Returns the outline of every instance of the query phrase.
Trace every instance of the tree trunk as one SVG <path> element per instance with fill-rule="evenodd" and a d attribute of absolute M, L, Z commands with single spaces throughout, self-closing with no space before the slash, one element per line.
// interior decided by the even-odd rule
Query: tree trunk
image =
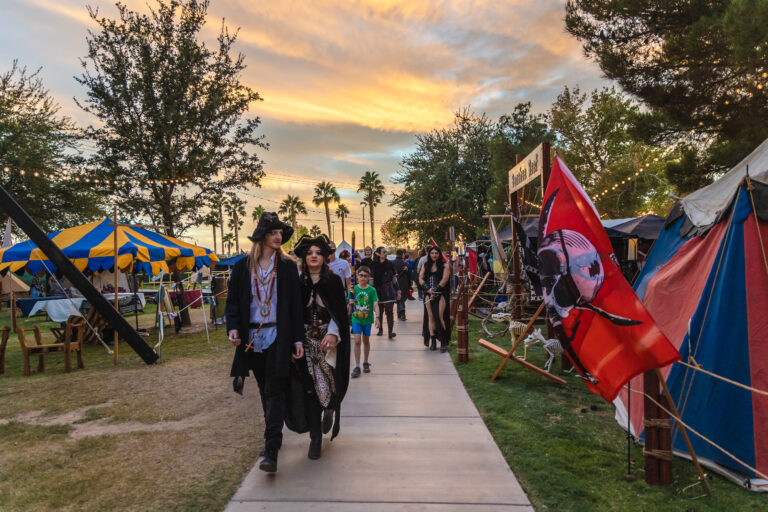
<path fill-rule="evenodd" d="M 325 210 L 328 230 L 327 233 L 330 238 L 331 234 L 331 224 L 329 207 L 328 200 L 324 201 L 325 206 Z"/>
<path fill-rule="evenodd" d="M 235 241 L 236 253 L 239 254 L 239 234 L 238 223 L 239 221 L 237 212 L 236 211 L 233 213 L 234 227 Z"/>
<path fill-rule="evenodd" d="M 213 247 L 214 254 L 217 253 L 217 248 L 216 228 L 215 223 L 212 227 L 213 235 L 213 241 L 214 249 Z"/>
<path fill-rule="evenodd" d="M 345 215 L 343 215 L 341 216 L 342 234 L 342 241 L 344 241 L 345 240 L 344 235 L 344 223 Z"/>
<path fill-rule="evenodd" d="M 222 244 L 223 244 L 224 235 L 223 220 L 223 210 L 221 202 L 218 206 L 219 218 L 220 233 L 222 241 Z M 223 245 L 222 245 L 222 249 L 223 249 Z"/>
<path fill-rule="evenodd" d="M 371 247 L 375 250 L 375 246 L 374 223 L 374 211 L 373 198 L 369 196 L 370 202 L 369 200 L 370 210 L 370 216 L 371 238 Z"/>

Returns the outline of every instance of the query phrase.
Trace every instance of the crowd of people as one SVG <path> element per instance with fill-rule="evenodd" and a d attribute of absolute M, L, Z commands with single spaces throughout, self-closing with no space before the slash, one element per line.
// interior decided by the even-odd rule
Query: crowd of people
<path fill-rule="evenodd" d="M 407 251 L 398 249 L 393 260 L 389 260 L 387 249 L 366 247 L 361 256 L 343 250 L 337 257 L 335 244 L 324 235 L 313 237 L 303 234 L 289 255 L 283 252 L 282 244 L 293 236 L 293 229 L 272 212 L 262 214 L 250 239 L 253 243 L 248 256 L 235 263 L 230 279 L 226 308 L 227 335 L 235 350 L 231 371 L 234 391 L 242 394 L 246 378 L 252 372 L 257 383 L 265 419 L 264 444 L 259 468 L 268 473 L 276 473 L 278 452 L 281 446 L 283 425 L 296 432 L 310 434 L 309 459 L 318 459 L 322 454 L 322 435 L 332 431 L 331 441 L 338 435 L 340 428 L 340 408 L 351 379 L 370 372 L 370 338 L 373 327 L 383 337 L 385 318 L 388 340 L 395 341 L 395 311 L 400 322 L 406 320 L 406 300 L 413 300 L 413 284 L 423 304 L 423 334 L 425 347 L 446 352 L 450 334 L 448 327 L 450 269 L 439 247 L 430 247 L 411 258 Z M 356 361 L 350 372 L 352 353 Z"/>

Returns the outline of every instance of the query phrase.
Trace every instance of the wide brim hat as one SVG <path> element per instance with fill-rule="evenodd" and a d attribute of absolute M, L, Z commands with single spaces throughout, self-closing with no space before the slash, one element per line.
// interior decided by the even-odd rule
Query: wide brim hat
<path fill-rule="evenodd" d="M 304 234 L 298 241 L 293 250 L 296 256 L 303 259 L 311 246 L 315 246 L 319 247 L 322 255 L 326 257 L 335 252 L 331 247 L 331 243 L 327 235 L 323 234 L 316 237 L 311 237 L 310 235 Z"/>
<path fill-rule="evenodd" d="M 275 229 L 281 229 L 283 232 L 283 241 L 287 240 L 291 238 L 294 232 L 293 228 L 289 225 L 281 221 L 276 212 L 266 212 L 261 215 L 252 235 L 247 238 L 253 242 L 258 242 L 262 240 L 266 234 Z"/>

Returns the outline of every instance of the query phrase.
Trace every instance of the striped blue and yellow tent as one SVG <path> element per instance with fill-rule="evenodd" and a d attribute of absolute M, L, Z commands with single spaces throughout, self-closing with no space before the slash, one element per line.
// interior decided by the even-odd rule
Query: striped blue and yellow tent
<path fill-rule="evenodd" d="M 123 226 L 119 225 L 117 238 L 118 254 L 118 268 L 124 271 L 144 272 L 153 275 L 174 270 L 185 271 L 192 270 L 205 266 L 212 266 L 219 260 L 212 251 L 144 228 Z M 110 218 L 51 233 L 47 235 L 82 272 L 93 272 L 111 270 L 114 265 L 114 227 Z M 36 276 L 44 271 L 56 272 L 55 266 L 32 241 L 26 241 L 7 248 L 0 251 L 0 275 L 10 271 L 14 272 L 25 269 Z"/>

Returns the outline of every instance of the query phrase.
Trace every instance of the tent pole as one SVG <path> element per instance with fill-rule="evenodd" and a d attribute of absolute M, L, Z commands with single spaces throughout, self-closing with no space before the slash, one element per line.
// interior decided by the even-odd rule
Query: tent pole
<path fill-rule="evenodd" d="M 17 326 L 17 309 L 15 293 L 11 284 L 11 307 L 12 325 L 13 331 L 16 332 Z"/>
<path fill-rule="evenodd" d="M 118 213 L 117 206 L 114 206 L 113 223 L 114 260 L 113 273 L 114 271 L 114 307 L 119 313 L 118 280 L 118 230 L 117 215 Z M 114 334 L 113 341 L 114 365 L 118 365 L 118 331 L 113 328 Z"/>
<path fill-rule="evenodd" d="M 685 442 L 690 455 L 706 493 L 711 499 L 712 495 L 712 492 L 708 481 L 695 453 L 689 438 L 685 427 L 683 423 L 676 405 L 673 400 L 665 379 L 664 378 L 660 370 L 656 367 L 655 372 L 659 380 L 668 399 L 669 405 L 674 415 L 674 417 L 679 423 L 681 433 Z"/>

